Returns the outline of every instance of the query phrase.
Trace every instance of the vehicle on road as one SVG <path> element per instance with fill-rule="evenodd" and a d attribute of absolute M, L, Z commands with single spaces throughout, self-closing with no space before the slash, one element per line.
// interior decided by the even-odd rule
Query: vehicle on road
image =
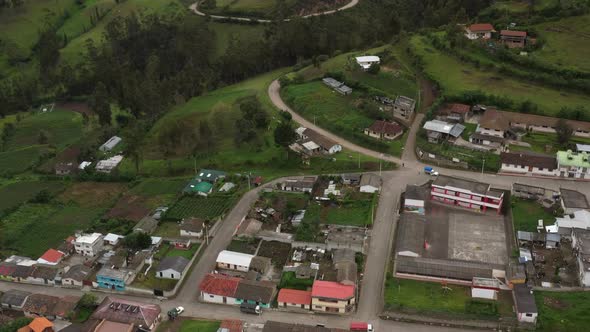
<path fill-rule="evenodd" d="M 173 320 L 183 313 L 185 309 L 181 306 L 179 306 L 168 311 L 168 313 L 167 313 L 170 320 Z"/>
<path fill-rule="evenodd" d="M 351 322 L 350 327 L 350 331 L 359 332 L 374 332 L 374 330 L 372 324 L 365 322 Z"/>
<path fill-rule="evenodd" d="M 425 166 L 424 169 L 425 174 L 428 174 L 432 176 L 438 176 L 439 174 L 439 172 L 434 170 L 434 168 L 430 166 Z"/>
<path fill-rule="evenodd" d="M 240 311 L 244 313 L 255 314 L 261 314 L 261 310 L 259 305 L 247 303 L 242 303 L 240 306 Z"/>

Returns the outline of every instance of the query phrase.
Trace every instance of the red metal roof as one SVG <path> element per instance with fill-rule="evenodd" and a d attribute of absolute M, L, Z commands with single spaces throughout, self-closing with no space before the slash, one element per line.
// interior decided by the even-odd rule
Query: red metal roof
<path fill-rule="evenodd" d="M 468 27 L 468 29 L 472 32 L 482 32 L 493 31 L 494 29 L 492 25 L 488 23 L 482 23 L 478 24 L 473 24 Z"/>
<path fill-rule="evenodd" d="M 54 263 L 58 263 L 64 255 L 64 254 L 54 249 L 49 249 L 39 258 L 46 261 Z"/>
<path fill-rule="evenodd" d="M 220 327 L 221 328 L 225 328 L 229 330 L 229 332 L 242 332 L 243 330 L 243 322 L 240 320 L 226 319 L 221 322 Z"/>
<path fill-rule="evenodd" d="M 454 104 L 450 104 L 449 107 L 452 113 L 456 113 L 461 114 L 469 113 L 470 109 L 470 106 L 465 104 L 452 103 Z"/>
<path fill-rule="evenodd" d="M 234 277 L 230 277 L 218 274 L 207 274 L 203 280 L 200 285 L 200 290 L 203 292 L 216 295 L 233 297 L 235 294 L 239 283 L 241 279 Z"/>
<path fill-rule="evenodd" d="M 311 291 L 305 291 L 292 289 L 288 289 L 284 288 L 279 291 L 277 301 L 280 303 L 303 304 L 307 305 L 311 304 L 311 298 L 312 294 Z"/>
<path fill-rule="evenodd" d="M 521 37 L 525 37 L 527 36 L 527 32 L 525 31 L 507 30 L 501 30 L 501 35 L 504 36 Z"/>
<path fill-rule="evenodd" d="M 364 322 L 351 322 L 350 326 L 350 330 L 357 330 L 362 329 L 366 330 L 368 327 L 368 323 Z"/>
<path fill-rule="evenodd" d="M 354 297 L 355 293 L 355 287 L 352 285 L 344 285 L 337 282 L 327 281 L 320 281 L 316 280 L 313 284 L 312 291 L 312 297 L 316 297 L 336 299 L 341 300 L 347 300 Z"/>

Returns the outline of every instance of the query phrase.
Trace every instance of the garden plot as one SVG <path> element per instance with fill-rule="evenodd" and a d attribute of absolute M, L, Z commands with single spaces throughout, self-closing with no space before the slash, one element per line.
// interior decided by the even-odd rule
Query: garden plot
<path fill-rule="evenodd" d="M 273 192 L 269 193 L 263 193 L 255 204 L 253 209 L 249 212 L 248 217 L 262 222 L 262 230 L 268 230 L 275 231 L 280 224 L 281 232 L 288 233 L 294 232 L 294 228 L 290 221 L 293 216 L 300 210 L 304 210 L 308 203 L 308 196 L 297 193 L 286 193 Z"/>
<path fill-rule="evenodd" d="M 277 268 L 282 268 L 286 263 L 290 259 L 289 254 L 291 250 L 291 245 L 287 243 L 284 243 L 276 241 L 263 241 L 258 251 L 257 256 L 267 257 L 271 259 L 272 264 Z"/>
<path fill-rule="evenodd" d="M 361 227 L 371 225 L 375 206 L 374 207 L 374 202 L 371 198 L 370 200 L 361 200 L 339 201 L 335 202 L 331 201 L 323 202 L 318 202 L 311 204 L 306 212 L 305 218 L 307 219 L 316 221 L 322 224 L 333 224 L 351 226 L 357 226 Z"/>
<path fill-rule="evenodd" d="M 234 195 L 210 195 L 209 197 L 193 196 L 186 195 L 181 198 L 169 209 L 165 215 L 165 219 L 178 220 L 193 217 L 214 221 L 224 215 L 234 203 L 237 197 Z"/>
<path fill-rule="evenodd" d="M 240 253 L 251 254 L 253 255 L 256 251 L 259 244 L 260 240 L 256 239 L 246 240 L 238 240 L 234 239 L 228 246 L 226 249 L 230 251 L 238 252 Z"/>

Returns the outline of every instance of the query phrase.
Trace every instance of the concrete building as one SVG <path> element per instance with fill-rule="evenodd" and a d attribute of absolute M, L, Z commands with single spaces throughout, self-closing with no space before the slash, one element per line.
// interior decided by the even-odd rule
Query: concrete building
<path fill-rule="evenodd" d="M 251 262 L 255 255 L 251 255 L 227 250 L 222 250 L 219 254 L 216 261 L 217 264 L 217 268 L 223 269 L 240 271 L 244 272 L 248 272 Z"/>
<path fill-rule="evenodd" d="M 471 290 L 471 294 L 472 298 L 478 298 L 492 300 L 497 300 L 497 295 L 500 290 L 500 285 L 498 279 L 486 278 L 482 278 L 474 277 L 472 283 Z"/>
<path fill-rule="evenodd" d="M 360 56 L 355 58 L 355 59 L 357 63 L 362 69 L 366 71 L 369 70 L 372 65 L 376 64 L 380 64 L 380 58 L 377 56 Z"/>
<path fill-rule="evenodd" d="M 360 188 L 360 192 L 369 193 L 374 193 L 380 191 L 382 182 L 382 178 L 377 175 L 370 173 L 369 173 L 361 175 L 361 179 L 359 184 Z"/>
<path fill-rule="evenodd" d="M 344 285 L 337 282 L 316 280 L 313 284 L 311 298 L 312 296 L 312 310 L 317 312 L 328 313 L 342 314 L 350 312 L 354 310 L 355 302 L 355 286 L 351 285 Z"/>
<path fill-rule="evenodd" d="M 527 286 L 523 284 L 515 284 L 513 290 L 513 295 L 517 316 L 518 321 L 521 322 L 535 324 L 538 316 L 538 311 L 533 294 L 533 291 Z"/>
<path fill-rule="evenodd" d="M 127 280 L 129 279 L 129 275 L 127 270 L 123 269 L 113 269 L 108 266 L 105 266 L 98 271 L 96 276 L 96 280 L 98 284 L 98 287 L 103 288 L 114 290 L 121 291 L 125 290 Z"/>
<path fill-rule="evenodd" d="M 92 270 L 91 268 L 86 266 L 82 264 L 78 264 L 70 267 L 68 269 L 62 276 L 62 285 L 65 287 L 82 287 L 85 280 L 89 277 Z"/>
<path fill-rule="evenodd" d="M 395 100 L 393 107 L 393 113 L 394 117 L 397 117 L 408 120 L 412 118 L 415 110 L 416 101 L 411 98 L 404 96 L 399 95 Z"/>
<path fill-rule="evenodd" d="M 204 223 L 203 219 L 195 218 L 190 218 L 183 221 L 180 226 L 180 236 L 187 237 L 192 237 L 201 238 L 203 237 Z"/>
<path fill-rule="evenodd" d="M 555 224 L 557 226 L 559 234 L 569 237 L 571 234 L 572 230 L 577 229 L 586 230 L 590 230 L 590 211 L 586 210 L 579 210 L 569 214 L 567 214 L 562 217 L 557 217 Z"/>
<path fill-rule="evenodd" d="M 578 275 L 580 283 L 583 287 L 590 287 L 590 230 L 573 229 L 571 234 L 572 240 L 572 247 L 576 255 L 576 260 L 578 267 L 579 275 Z"/>
<path fill-rule="evenodd" d="M 585 179 L 590 178 L 590 154 L 586 152 L 574 152 L 570 150 L 566 151 L 557 151 L 557 164 L 559 176 L 563 177 L 581 179 Z"/>
<path fill-rule="evenodd" d="M 115 298 L 107 296 L 101 303 L 91 316 L 91 319 L 102 321 L 104 320 L 124 324 L 131 324 L 136 328 L 142 328 L 143 330 L 154 331 L 161 320 L 161 309 L 159 305 L 139 302 L 119 298 Z"/>
<path fill-rule="evenodd" d="M 523 31 L 509 30 L 501 30 L 500 35 L 501 40 L 502 44 L 503 44 L 509 48 L 524 48 L 526 44 L 527 32 Z"/>
<path fill-rule="evenodd" d="M 589 210 L 590 208 L 587 198 L 583 193 L 573 190 L 561 188 L 560 191 L 560 202 L 565 214 L 571 214 L 577 211 L 584 210 Z"/>
<path fill-rule="evenodd" d="M 236 290 L 235 295 L 238 304 L 246 303 L 258 305 L 263 308 L 270 308 L 275 295 L 276 295 L 276 284 L 269 281 L 262 281 L 241 279 Z"/>
<path fill-rule="evenodd" d="M 437 120 L 426 121 L 423 127 L 427 133 L 428 141 L 432 143 L 438 143 L 448 139 L 453 140 L 457 139 L 465 129 L 465 126 L 455 123 L 455 124 Z"/>
<path fill-rule="evenodd" d="M 13 289 L 4 292 L 0 298 L 0 304 L 2 308 L 13 310 L 22 310 L 23 307 L 27 299 L 31 294 L 31 293 L 24 291 Z"/>
<path fill-rule="evenodd" d="M 462 207 L 473 210 L 485 212 L 488 209 L 496 210 L 500 215 L 503 202 L 504 193 L 500 191 L 492 190 L 488 184 L 465 179 L 440 175 L 434 181 L 431 186 L 431 199 L 443 203 Z"/>
<path fill-rule="evenodd" d="M 98 233 L 94 233 L 90 234 L 84 234 L 77 236 L 73 243 L 76 253 L 80 255 L 93 257 L 99 253 L 102 250 L 104 242 L 102 234 Z"/>
<path fill-rule="evenodd" d="M 519 152 L 513 153 L 503 152 L 500 154 L 501 164 L 501 172 L 541 176 L 558 176 L 558 168 L 557 161 L 555 157 L 531 153 Z"/>

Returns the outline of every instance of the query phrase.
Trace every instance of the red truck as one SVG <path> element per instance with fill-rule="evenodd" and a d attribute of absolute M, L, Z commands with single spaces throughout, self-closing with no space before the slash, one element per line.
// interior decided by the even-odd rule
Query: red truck
<path fill-rule="evenodd" d="M 374 332 L 373 325 L 365 322 L 351 322 L 350 327 L 350 331 L 357 332 Z"/>

